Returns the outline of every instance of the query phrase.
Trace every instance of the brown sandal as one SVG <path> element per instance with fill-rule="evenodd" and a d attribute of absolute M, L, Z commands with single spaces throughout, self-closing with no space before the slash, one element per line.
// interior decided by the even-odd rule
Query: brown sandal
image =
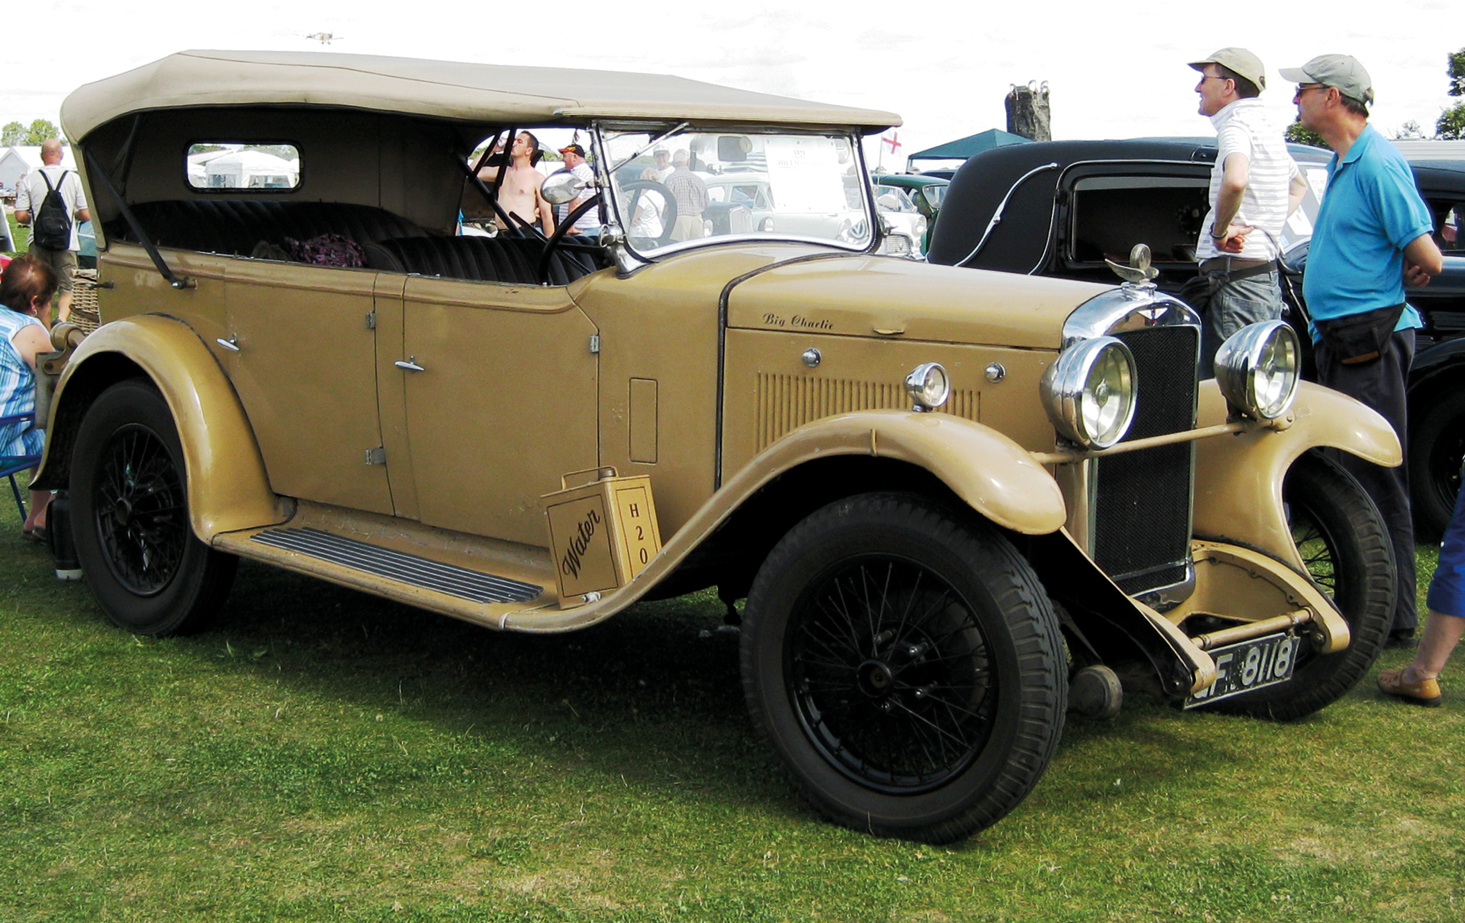
<path fill-rule="evenodd" d="M 1426 679 L 1413 683 L 1403 682 L 1404 669 L 1381 670 L 1377 678 L 1377 684 L 1380 691 L 1388 695 L 1396 697 L 1402 700 L 1427 707 L 1436 707 L 1441 704 L 1442 696 L 1437 679 Z"/>

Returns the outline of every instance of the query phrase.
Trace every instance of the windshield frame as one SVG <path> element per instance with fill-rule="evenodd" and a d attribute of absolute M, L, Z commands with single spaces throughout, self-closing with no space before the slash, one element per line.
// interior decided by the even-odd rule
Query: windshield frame
<path fill-rule="evenodd" d="M 849 127 L 794 126 L 739 123 L 669 122 L 644 123 L 618 120 L 614 122 L 598 122 L 592 126 L 597 150 L 597 178 L 604 192 L 607 216 L 618 230 L 616 244 L 638 263 L 650 263 L 673 254 L 730 243 L 794 243 L 821 246 L 856 254 L 877 252 L 883 237 L 870 187 L 871 179 L 863 156 L 860 131 Z M 624 213 L 627 204 L 611 174 L 611 168 L 624 169 L 655 146 L 675 144 L 677 138 L 689 135 L 738 135 L 821 137 L 842 140 L 849 152 L 855 172 L 850 177 L 860 200 L 859 208 L 850 207 L 850 213 L 858 213 L 866 231 L 862 242 L 847 242 L 833 238 L 774 231 L 754 231 L 750 233 L 730 233 L 666 244 L 652 248 L 637 247 L 630 238 L 631 216 Z M 629 158 L 613 162 L 611 142 L 619 136 L 645 134 L 656 142 L 638 146 L 637 152 Z M 738 175 L 738 171 L 714 173 L 719 178 Z"/>

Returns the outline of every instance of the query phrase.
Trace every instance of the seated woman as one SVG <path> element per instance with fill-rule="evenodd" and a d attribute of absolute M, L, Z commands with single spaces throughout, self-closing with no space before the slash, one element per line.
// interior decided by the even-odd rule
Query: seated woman
<path fill-rule="evenodd" d="M 38 355 L 53 350 L 49 334 L 37 315 L 48 312 L 58 279 L 49 267 L 29 255 L 23 255 L 11 261 L 0 278 L 0 354 L 0 418 L 34 412 L 36 389 L 35 369 Z M 17 456 L 40 454 L 44 435 L 31 424 L 11 424 L 0 428 L 0 455 Z M 32 490 L 30 511 L 23 526 L 25 535 L 44 541 L 47 506 L 51 498 L 50 492 Z"/>

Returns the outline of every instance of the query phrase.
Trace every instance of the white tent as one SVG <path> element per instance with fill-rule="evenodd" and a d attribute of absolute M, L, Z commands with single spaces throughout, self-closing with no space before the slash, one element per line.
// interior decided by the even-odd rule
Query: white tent
<path fill-rule="evenodd" d="M 42 165 L 41 146 L 15 146 L 0 149 L 0 181 L 7 193 L 14 192 L 19 178 Z M 75 171 L 76 166 L 71 154 L 69 146 L 63 146 L 62 167 Z"/>
<path fill-rule="evenodd" d="M 242 149 L 209 160 L 203 164 L 206 186 L 210 188 L 289 188 L 297 185 L 299 170 L 298 161 L 285 159 L 260 150 Z"/>

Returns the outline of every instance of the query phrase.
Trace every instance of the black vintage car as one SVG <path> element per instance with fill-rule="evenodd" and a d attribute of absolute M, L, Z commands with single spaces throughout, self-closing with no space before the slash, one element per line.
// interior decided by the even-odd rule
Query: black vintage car
<path fill-rule="evenodd" d="M 1195 247 L 1208 207 L 1207 186 L 1217 150 L 1207 139 L 1044 142 L 998 148 L 972 157 L 954 176 L 934 229 L 927 259 L 934 263 L 1104 282 L 1114 278 L 1105 261 L 1126 262 L 1135 243 L 1150 246 L 1161 289 L 1174 293 L 1196 273 Z M 1465 246 L 1456 235 L 1465 213 L 1465 164 L 1451 161 L 1413 162 L 1417 185 L 1434 214 L 1435 238 L 1445 253 L 1445 271 L 1425 287 L 1409 290 L 1409 299 L 1426 318 L 1409 383 L 1411 423 L 1407 449 L 1416 522 L 1421 541 L 1437 538 L 1450 517 L 1465 455 Z M 1310 352 L 1301 282 L 1313 222 L 1324 187 L 1330 151 L 1294 144 L 1291 153 L 1309 181 L 1309 193 L 1288 222 L 1280 241 L 1290 271 L 1284 290 L 1304 347 Z"/>

